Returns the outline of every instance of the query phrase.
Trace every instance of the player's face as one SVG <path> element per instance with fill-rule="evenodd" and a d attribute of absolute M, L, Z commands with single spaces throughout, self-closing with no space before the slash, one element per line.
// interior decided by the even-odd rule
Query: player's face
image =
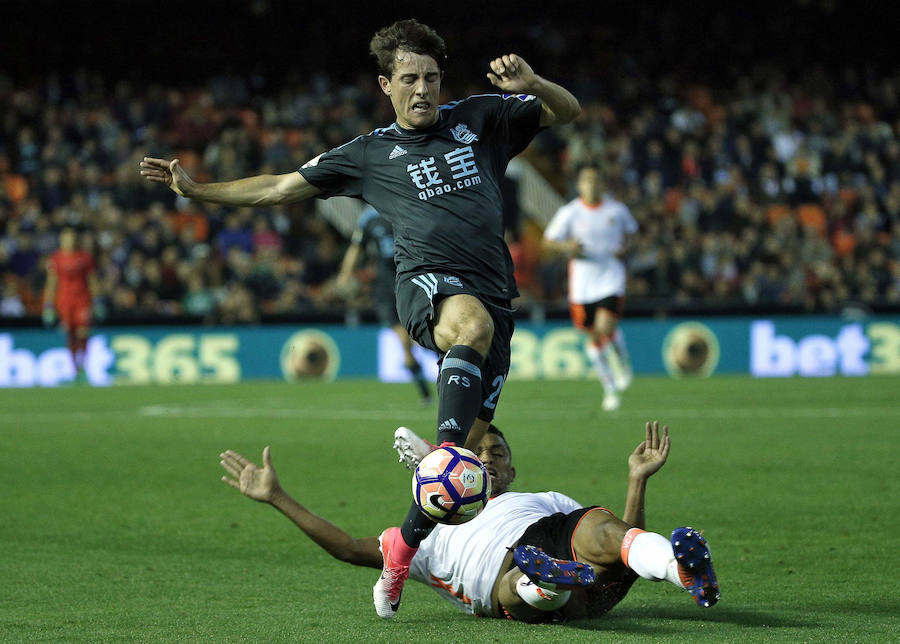
<path fill-rule="evenodd" d="M 438 105 L 442 75 L 436 61 L 431 57 L 402 50 L 398 50 L 395 55 L 394 69 L 390 79 L 384 76 L 379 76 L 379 82 L 384 93 L 390 97 L 399 125 L 407 129 L 422 129 L 433 125 L 438 119 Z"/>
<path fill-rule="evenodd" d="M 68 229 L 64 229 L 60 234 L 60 245 L 61 249 L 69 251 L 74 249 L 76 241 L 76 234 L 74 230 Z"/>
<path fill-rule="evenodd" d="M 579 173 L 577 181 L 577 190 L 580 197 L 589 204 L 596 204 L 600 201 L 604 186 L 599 172 L 593 168 L 584 168 Z"/>
<path fill-rule="evenodd" d="M 506 492 L 515 477 L 515 469 L 511 464 L 511 457 L 508 447 L 502 438 L 494 434 L 486 433 L 477 447 L 476 454 L 485 466 L 491 480 L 492 496 Z"/>

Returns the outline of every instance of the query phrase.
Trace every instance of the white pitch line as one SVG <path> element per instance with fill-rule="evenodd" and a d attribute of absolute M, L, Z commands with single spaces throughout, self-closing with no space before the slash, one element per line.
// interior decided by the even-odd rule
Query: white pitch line
<path fill-rule="evenodd" d="M 87 411 L 83 410 L 23 412 L 14 417 L 0 415 L 0 428 L 20 426 L 24 422 L 53 422 L 62 419 L 82 423 L 134 418 L 135 414 L 148 419 L 206 418 L 215 419 L 250 419 L 257 418 L 315 420 L 370 420 L 402 422 L 404 418 L 430 418 L 434 416 L 435 409 L 417 408 L 413 405 L 374 409 L 331 409 L 319 407 L 304 408 L 204 406 L 191 406 L 176 404 L 159 404 L 129 409 Z M 880 406 L 844 408 L 822 407 L 767 408 L 761 407 L 701 408 L 668 408 L 663 405 L 657 408 L 623 409 L 608 413 L 589 406 L 581 407 L 525 409 L 508 404 L 498 413 L 498 423 L 503 423 L 519 414 L 541 420 L 556 420 L 572 416 L 597 420 L 636 419 L 641 421 L 658 417 L 670 423 L 670 419 L 755 420 L 782 418 L 823 420 L 834 419 L 897 418 L 900 414 L 900 406 Z"/>
<path fill-rule="evenodd" d="M 430 414 L 429 410 L 415 410 L 403 408 L 391 409 L 345 409 L 308 408 L 230 407 L 192 407 L 176 405 L 153 405 L 140 408 L 138 414 L 145 417 L 226 418 L 294 418 L 327 420 L 394 419 L 405 414 Z M 652 417 L 663 414 L 665 417 L 743 419 L 780 418 L 859 418 L 893 416 L 900 416 L 900 407 L 880 407 L 859 408 L 809 407 L 791 408 L 764 408 L 760 407 L 699 409 L 689 408 L 623 409 L 608 415 L 610 419 L 623 416 Z M 573 408 L 559 409 L 549 409 L 545 407 L 540 409 L 528 409 L 528 416 L 544 419 L 555 419 L 573 412 Z M 574 413 L 596 413 L 600 415 L 599 411 L 585 407 Z"/>
<path fill-rule="evenodd" d="M 138 410 L 138 415 L 146 417 L 187 418 L 291 418 L 319 420 L 344 420 L 395 419 L 412 413 L 429 414 L 429 410 L 391 409 L 372 410 L 368 409 L 342 409 L 338 410 L 321 408 L 298 409 L 274 408 L 221 408 L 185 407 L 164 405 L 145 406 Z"/>

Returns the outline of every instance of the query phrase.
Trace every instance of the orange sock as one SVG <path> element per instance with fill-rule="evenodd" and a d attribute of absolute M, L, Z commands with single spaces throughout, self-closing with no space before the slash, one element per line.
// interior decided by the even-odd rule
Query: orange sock
<path fill-rule="evenodd" d="M 640 534 L 646 531 L 639 528 L 633 527 L 627 531 L 623 539 L 620 550 L 620 555 L 623 562 L 628 567 L 628 558 L 631 546 L 635 538 Z"/>

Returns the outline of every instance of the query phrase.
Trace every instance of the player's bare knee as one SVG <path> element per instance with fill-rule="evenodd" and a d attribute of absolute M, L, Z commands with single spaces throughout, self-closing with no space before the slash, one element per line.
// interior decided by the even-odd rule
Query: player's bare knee
<path fill-rule="evenodd" d="M 603 346 L 609 339 L 609 335 L 602 332 L 596 328 L 591 329 L 590 336 L 592 342 L 597 346 Z"/>
<path fill-rule="evenodd" d="M 617 319 L 612 313 L 599 313 L 593 330 L 593 335 L 596 335 L 604 341 L 612 337 L 615 331 L 617 324 Z"/>
<path fill-rule="evenodd" d="M 434 337 L 438 345 L 442 350 L 446 350 L 455 345 L 463 345 L 471 347 L 483 355 L 487 354 L 493 338 L 494 328 L 493 320 L 484 305 L 475 297 L 467 295 L 458 295 L 447 298 L 440 303 L 438 313 L 437 322 L 433 331 Z"/>
<path fill-rule="evenodd" d="M 621 563 L 620 552 L 621 545 L 625 535 L 630 526 L 604 510 L 598 509 L 587 513 L 573 536 L 573 544 L 579 560 L 586 561 L 595 567 L 608 567 Z"/>
<path fill-rule="evenodd" d="M 492 320 L 489 316 L 466 319 L 461 325 L 456 344 L 462 344 L 471 347 L 483 355 L 487 354 L 493 338 L 494 330 L 494 324 Z"/>

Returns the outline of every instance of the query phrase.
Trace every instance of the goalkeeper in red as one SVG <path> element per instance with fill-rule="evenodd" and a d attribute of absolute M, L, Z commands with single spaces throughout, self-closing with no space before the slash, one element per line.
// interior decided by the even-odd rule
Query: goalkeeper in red
<path fill-rule="evenodd" d="M 174 160 L 144 158 L 141 173 L 149 180 L 164 183 L 184 196 L 231 205 L 272 205 L 314 197 L 350 196 L 361 199 L 377 210 L 393 227 L 397 268 L 397 309 L 401 321 L 414 341 L 442 355 L 438 386 L 437 444 L 477 445 L 492 419 L 509 369 L 513 323 L 511 302 L 518 294 L 513 275 L 513 263 L 504 239 L 501 184 L 508 162 L 522 151 L 543 127 L 567 123 L 579 116 L 580 104 L 569 91 L 535 74 L 527 61 L 512 53 L 491 60 L 486 78 L 504 93 L 477 95 L 443 105 L 438 105 L 446 53 L 445 42 L 434 30 L 414 20 L 402 20 L 375 33 L 369 48 L 378 63 L 380 89 L 390 99 L 396 114 L 395 122 L 320 155 L 295 172 L 210 184 L 196 184 Z M 399 607 L 402 589 L 418 546 L 436 526 L 413 505 L 399 531 L 385 531 L 381 540 L 385 567 L 372 592 L 377 613 L 390 619 Z"/>
<path fill-rule="evenodd" d="M 95 262 L 91 253 L 77 247 L 77 234 L 74 228 L 64 228 L 59 237 L 60 248 L 49 257 L 43 300 L 43 320 L 46 326 L 53 326 L 58 319 L 67 336 L 68 347 L 72 356 L 76 379 L 83 378 L 88 337 L 93 319 L 104 317 L 102 303 L 97 297 L 99 289 L 95 271 Z"/>

